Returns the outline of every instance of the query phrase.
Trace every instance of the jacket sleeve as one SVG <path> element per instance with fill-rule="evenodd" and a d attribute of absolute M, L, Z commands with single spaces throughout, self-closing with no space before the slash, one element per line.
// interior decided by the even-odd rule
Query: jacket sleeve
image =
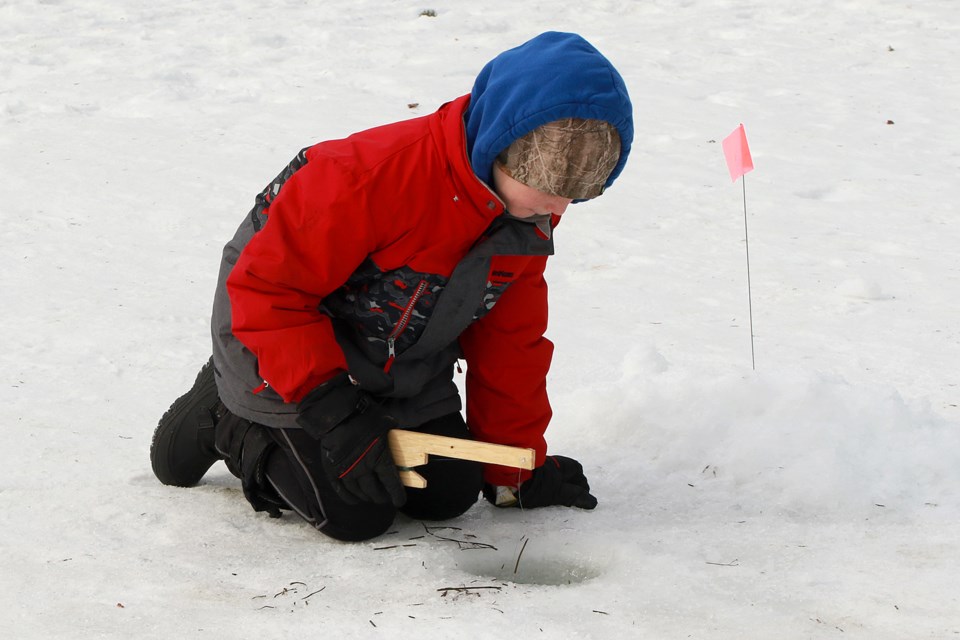
<path fill-rule="evenodd" d="M 374 229 L 361 189 L 355 188 L 356 181 L 335 162 L 320 157 L 311 160 L 286 181 L 268 209 L 266 223 L 244 248 L 226 283 L 232 310 L 233 334 L 257 357 L 260 377 L 287 402 L 297 402 L 311 390 L 347 367 L 344 355 L 335 339 L 330 318 L 318 310 L 321 300 L 344 283 L 375 246 Z"/>
<path fill-rule="evenodd" d="M 490 312 L 472 325 L 461 335 L 460 342 L 468 367 L 466 377 L 467 419 L 471 432 L 481 441 L 536 449 L 536 466 L 543 465 L 546 453 L 544 434 L 552 415 L 546 388 L 546 379 L 553 353 L 553 345 L 544 335 L 547 324 L 547 286 L 543 276 L 547 257 L 535 257 L 530 259 L 523 271 L 504 293 Z M 485 470 L 485 481 L 499 485 L 515 485 L 531 476 L 529 471 L 489 464 Z"/>

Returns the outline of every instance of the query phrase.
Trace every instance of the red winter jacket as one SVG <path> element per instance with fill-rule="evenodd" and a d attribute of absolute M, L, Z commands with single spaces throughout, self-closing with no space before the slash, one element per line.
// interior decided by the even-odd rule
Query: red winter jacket
<path fill-rule="evenodd" d="M 470 96 L 463 96 L 428 116 L 384 126 L 309 147 L 265 190 L 225 251 L 214 314 L 214 353 L 222 398 L 232 412 L 270 426 L 294 427 L 295 402 L 339 372 L 348 371 L 370 392 L 393 401 L 397 414 L 412 426 L 459 408 L 453 405 L 452 364 L 460 354 L 466 361 L 467 424 L 477 440 L 535 448 L 539 467 L 547 450 L 543 435 L 551 416 L 545 382 L 554 346 L 543 336 L 547 323 L 547 288 L 543 276 L 547 255 L 553 252 L 549 229 L 504 216 L 504 206 L 492 190 L 475 176 L 466 154 L 463 115 Z M 485 479 L 496 484 L 516 484 L 517 469 L 488 467 Z"/>

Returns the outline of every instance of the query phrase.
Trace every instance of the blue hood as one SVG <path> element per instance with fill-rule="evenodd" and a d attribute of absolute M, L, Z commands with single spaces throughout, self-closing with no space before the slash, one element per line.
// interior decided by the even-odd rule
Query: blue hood
<path fill-rule="evenodd" d="M 562 118 L 575 117 L 607 121 L 617 128 L 621 139 L 621 155 L 605 186 L 610 186 L 621 172 L 629 154 L 633 137 L 632 107 L 624 81 L 612 64 L 595 48 L 580 36 L 572 33 L 546 32 L 517 47 L 501 53 L 484 67 L 475 81 L 465 119 L 468 152 L 474 172 L 482 180 L 490 186 L 494 159 L 515 140 L 542 125 Z"/>

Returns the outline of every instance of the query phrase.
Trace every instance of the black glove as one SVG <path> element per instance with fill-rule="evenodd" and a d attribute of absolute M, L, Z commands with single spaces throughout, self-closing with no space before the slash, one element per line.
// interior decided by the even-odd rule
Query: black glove
<path fill-rule="evenodd" d="M 555 505 L 591 509 L 597 506 L 598 501 L 590 492 L 589 484 L 583 472 L 582 465 L 574 459 L 562 456 L 547 456 L 545 463 L 534 470 L 531 478 L 522 483 L 518 490 L 512 490 L 516 497 L 516 501 L 504 500 L 502 493 L 498 502 L 497 487 L 487 484 L 484 488 L 484 497 L 493 504 L 500 506 L 516 506 L 522 508 L 534 508 Z"/>
<path fill-rule="evenodd" d="M 298 405 L 298 423 L 306 433 L 320 441 L 322 466 L 339 497 L 349 504 L 364 502 L 402 506 L 406 500 L 406 492 L 401 482 L 387 442 L 387 431 L 398 426 L 368 394 L 363 391 L 344 373 L 310 392 Z"/>

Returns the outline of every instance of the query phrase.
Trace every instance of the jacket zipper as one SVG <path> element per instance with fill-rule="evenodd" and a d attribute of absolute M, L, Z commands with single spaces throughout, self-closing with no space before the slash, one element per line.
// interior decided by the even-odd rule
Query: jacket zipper
<path fill-rule="evenodd" d="M 396 357 L 395 344 L 396 339 L 406 328 L 412 316 L 415 305 L 425 291 L 428 285 L 427 280 L 421 280 L 418 285 L 403 311 L 396 325 L 387 338 L 388 358 L 383 370 L 388 373 Z"/>

